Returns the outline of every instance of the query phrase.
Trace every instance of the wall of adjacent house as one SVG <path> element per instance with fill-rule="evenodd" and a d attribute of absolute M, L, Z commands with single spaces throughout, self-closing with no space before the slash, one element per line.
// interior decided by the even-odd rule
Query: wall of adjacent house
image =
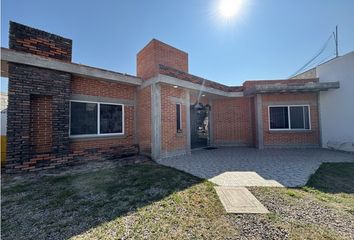
<path fill-rule="evenodd" d="M 289 147 L 294 146 L 319 146 L 320 141 L 319 136 L 318 108 L 317 93 L 277 93 L 273 94 L 262 94 L 263 132 L 264 147 L 281 146 Z M 278 130 L 273 131 L 269 129 L 269 119 L 268 106 L 272 105 L 310 105 L 310 112 L 311 130 L 286 130 L 282 131 Z"/>
<path fill-rule="evenodd" d="M 340 81 L 340 89 L 334 89 L 320 93 L 320 113 L 322 134 L 322 146 L 326 148 L 331 148 L 354 152 L 354 113 L 353 109 L 354 97 L 354 51 L 343 56 L 328 62 L 317 67 L 317 77 L 319 77 L 320 82 L 327 82 Z"/>
<path fill-rule="evenodd" d="M 247 97 L 238 97 L 236 98 L 231 98 L 213 99 L 212 106 L 211 114 L 213 115 L 211 124 L 213 128 L 213 145 L 219 145 L 250 146 L 254 145 L 253 141 L 252 116 L 252 107 L 251 98 Z"/>
<path fill-rule="evenodd" d="M 189 108 L 189 105 L 187 105 L 186 100 L 188 92 L 184 89 L 180 88 L 175 88 L 170 85 L 161 85 L 161 150 L 161 157 L 167 156 L 187 153 L 188 148 L 187 143 L 187 134 L 191 134 L 187 132 L 187 108 Z M 181 132 L 177 132 L 177 124 L 176 105 L 177 103 L 181 104 L 181 120 L 182 118 L 181 127 Z"/>

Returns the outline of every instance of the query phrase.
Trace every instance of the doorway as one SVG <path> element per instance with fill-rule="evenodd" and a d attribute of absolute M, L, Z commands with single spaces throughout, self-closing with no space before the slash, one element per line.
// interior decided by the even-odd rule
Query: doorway
<path fill-rule="evenodd" d="M 191 137 L 191 148 L 200 148 L 209 146 L 209 133 L 210 123 L 209 121 L 210 107 L 207 103 L 207 105 L 203 105 L 202 103 L 196 103 L 196 104 L 190 106 L 190 115 Z"/>

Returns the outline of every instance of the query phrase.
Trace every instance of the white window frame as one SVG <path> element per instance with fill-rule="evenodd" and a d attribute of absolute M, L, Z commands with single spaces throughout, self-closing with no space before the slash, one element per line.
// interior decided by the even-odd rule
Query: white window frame
<path fill-rule="evenodd" d="M 306 104 L 302 104 L 300 105 L 269 105 L 268 108 L 268 126 L 270 131 L 308 131 L 312 129 L 311 122 L 311 114 L 310 105 Z M 308 108 L 308 113 L 309 125 L 309 129 L 304 129 L 306 128 L 300 129 L 295 129 L 291 128 L 290 110 L 290 107 L 305 107 L 307 106 Z M 287 107 L 288 109 L 288 128 L 276 129 L 271 128 L 270 122 L 271 124 L 270 117 L 270 108 L 272 107 Z M 304 125 L 305 127 L 305 122 Z"/>
<path fill-rule="evenodd" d="M 178 131 L 183 131 L 182 122 L 182 104 L 180 103 L 176 103 L 176 105 L 179 105 L 180 114 L 179 119 L 180 117 L 180 129 L 177 129 L 177 125 L 176 128 L 176 132 L 179 133 L 181 133 Z M 176 125 L 177 123 L 177 118 L 176 120 Z M 177 111 L 176 109 L 176 113 L 177 115 Z"/>
<path fill-rule="evenodd" d="M 72 138 L 88 137 L 107 136 L 119 136 L 124 135 L 125 131 L 125 118 L 124 104 L 113 103 L 107 102 L 96 102 L 92 101 L 74 100 L 69 100 L 69 137 Z M 71 135 L 71 103 L 73 102 L 90 103 L 97 104 L 97 134 L 81 134 Z M 100 133 L 100 106 L 101 104 L 106 105 L 117 105 L 122 106 L 122 133 Z"/>

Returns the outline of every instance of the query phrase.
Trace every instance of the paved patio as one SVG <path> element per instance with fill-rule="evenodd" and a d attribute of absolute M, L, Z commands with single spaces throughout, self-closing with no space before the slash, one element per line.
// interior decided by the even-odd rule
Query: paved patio
<path fill-rule="evenodd" d="M 310 175 L 314 173 L 323 162 L 354 162 L 354 154 L 327 150 L 325 149 L 269 149 L 259 150 L 255 148 L 240 148 L 225 147 L 217 149 L 209 150 L 202 149 L 193 151 L 191 155 L 174 157 L 163 159 L 158 162 L 162 164 L 173 167 L 199 177 L 208 179 L 219 185 L 228 186 L 242 186 L 247 185 L 236 178 L 242 176 L 243 172 L 255 179 L 259 179 L 256 175 L 259 175 L 260 179 L 265 179 L 266 182 L 275 183 L 277 182 L 284 186 L 291 187 L 305 185 Z M 246 176 L 244 181 L 249 181 Z"/>

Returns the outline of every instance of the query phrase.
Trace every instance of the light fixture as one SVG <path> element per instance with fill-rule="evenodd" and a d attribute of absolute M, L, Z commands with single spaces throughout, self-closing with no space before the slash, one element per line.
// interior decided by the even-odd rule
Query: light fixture
<path fill-rule="evenodd" d="M 172 86 L 175 88 L 178 88 L 178 86 L 176 85 Z"/>
<path fill-rule="evenodd" d="M 203 94 L 200 96 L 204 97 L 207 95 Z"/>

